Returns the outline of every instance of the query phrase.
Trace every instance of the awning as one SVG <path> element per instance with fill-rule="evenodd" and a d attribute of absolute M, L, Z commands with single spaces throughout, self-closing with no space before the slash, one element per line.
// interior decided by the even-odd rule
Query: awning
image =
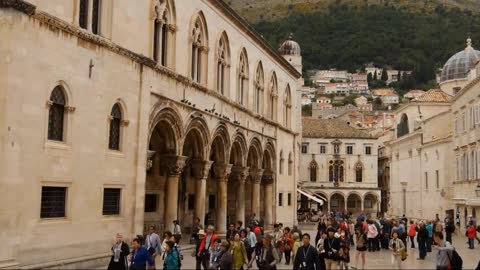
<path fill-rule="evenodd" d="M 308 194 L 308 193 L 297 188 L 297 191 L 308 198 L 320 204 L 321 205 L 325 204 L 323 203 L 325 202 L 321 199 L 312 195 Z"/>

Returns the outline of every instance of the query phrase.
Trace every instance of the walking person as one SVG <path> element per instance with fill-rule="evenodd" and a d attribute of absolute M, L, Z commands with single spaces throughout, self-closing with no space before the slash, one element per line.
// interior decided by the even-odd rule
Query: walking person
<path fill-rule="evenodd" d="M 338 264 L 339 256 L 340 245 L 340 241 L 338 238 L 334 237 L 335 233 L 335 229 L 331 227 L 330 227 L 326 230 L 328 231 L 328 235 L 326 239 L 324 240 L 325 260 L 326 268 L 327 270 L 336 269 L 336 265 Z"/>
<path fill-rule="evenodd" d="M 425 224 L 423 222 L 419 222 L 419 225 L 417 235 L 417 240 L 419 252 L 419 260 L 424 260 L 426 256 L 427 253 L 426 248 L 426 242 L 428 239 L 428 232 L 425 228 Z"/>
<path fill-rule="evenodd" d="M 413 249 L 415 249 L 415 244 L 414 240 L 416 235 L 416 225 L 413 220 L 410 220 L 410 225 L 408 233 L 409 239 L 410 237 L 411 247 Z"/>
<path fill-rule="evenodd" d="M 229 243 L 226 241 L 222 241 L 220 245 L 221 249 L 221 252 L 219 265 L 218 269 L 223 270 L 231 270 L 233 267 L 233 261 L 231 253 L 229 250 Z"/>
<path fill-rule="evenodd" d="M 350 245 L 349 234 L 344 229 L 340 229 L 340 235 L 339 240 L 340 238 L 339 262 L 340 269 L 344 270 L 348 270 L 348 265 L 350 262 L 350 252 L 349 254 L 350 249 Z"/>
<path fill-rule="evenodd" d="M 160 249 L 161 245 L 161 241 L 159 236 L 155 231 L 155 227 L 153 226 L 149 226 L 149 231 L 145 239 L 145 246 L 150 254 L 155 266 L 155 260 L 157 256 L 161 254 L 161 250 Z"/>
<path fill-rule="evenodd" d="M 127 270 L 128 268 L 128 261 L 127 257 L 130 253 L 129 246 L 123 240 L 123 235 L 117 232 L 116 237 L 116 241 L 114 245 L 112 246 L 111 250 L 113 254 L 112 255 L 110 262 L 108 266 L 108 270 Z"/>
<path fill-rule="evenodd" d="M 240 239 L 240 237 L 239 233 L 235 233 L 233 241 L 230 241 L 230 251 L 232 255 L 233 262 L 233 269 L 235 270 L 239 270 L 243 269 L 243 264 L 248 264 L 247 252 L 243 243 Z"/>
<path fill-rule="evenodd" d="M 318 255 L 316 248 L 310 245 L 310 234 L 305 233 L 302 238 L 303 245 L 297 250 L 298 254 L 295 258 L 293 265 L 293 270 L 320 270 L 319 260 Z"/>
<path fill-rule="evenodd" d="M 217 238 L 214 243 L 214 247 L 211 249 L 210 250 L 210 259 L 209 268 L 207 269 L 214 270 L 215 270 L 219 268 L 221 256 L 222 256 L 221 242 L 223 242 L 218 238 Z"/>
<path fill-rule="evenodd" d="M 205 236 L 205 233 L 203 229 L 200 229 L 197 234 L 198 236 L 198 241 L 197 239 L 195 245 L 195 249 L 192 253 L 192 256 L 195 257 L 196 263 L 196 270 L 201 270 L 202 262 L 198 252 L 200 245 L 202 242 Z"/>
<path fill-rule="evenodd" d="M 179 237 L 180 240 L 181 238 L 182 233 L 181 231 L 181 227 L 178 221 L 179 220 L 174 220 L 173 223 L 174 227 L 173 228 L 173 236 L 175 236 Z"/>
<path fill-rule="evenodd" d="M 169 240 L 166 243 L 164 266 L 164 270 L 179 270 L 180 268 L 180 257 L 178 251 L 174 246 L 175 244 L 174 242 Z"/>
<path fill-rule="evenodd" d="M 395 269 L 403 269 L 401 268 L 402 256 L 402 251 L 405 250 L 405 246 L 403 242 L 398 236 L 398 232 L 394 232 L 392 235 L 392 239 L 391 239 L 389 247 L 392 252 L 392 265 L 393 265 Z"/>
<path fill-rule="evenodd" d="M 476 229 L 472 221 L 471 222 L 470 220 L 469 225 L 466 231 L 466 235 L 468 239 L 469 249 L 474 249 L 474 243 L 476 236 Z"/>
<path fill-rule="evenodd" d="M 138 238 L 134 238 L 132 244 L 133 250 L 131 256 L 131 264 L 129 270 L 145 270 L 148 264 L 149 267 L 154 267 L 154 262 L 148 250 L 143 246 L 141 246 L 141 242 Z"/>
<path fill-rule="evenodd" d="M 272 236 L 267 234 L 263 237 L 261 250 L 257 261 L 257 265 L 259 270 L 275 270 L 277 269 L 276 265 L 280 260 L 279 255 L 277 249 L 273 246 L 272 242 L 273 240 Z"/>
<path fill-rule="evenodd" d="M 378 234 L 378 232 L 377 228 L 372 220 L 368 220 L 367 223 L 368 223 L 367 228 L 368 249 L 369 253 L 370 252 L 376 251 L 376 248 L 375 241 Z"/>
<path fill-rule="evenodd" d="M 292 236 L 293 242 L 292 250 L 291 255 L 293 262 L 295 259 L 295 257 L 297 252 L 299 248 L 302 244 L 302 242 L 298 233 L 296 232 L 294 232 Z"/>
<path fill-rule="evenodd" d="M 357 228 L 356 237 L 356 248 L 355 261 L 355 265 L 354 267 L 352 266 L 353 269 L 358 269 L 358 262 L 360 256 L 362 260 L 362 270 L 365 269 L 365 263 L 366 261 L 365 254 L 367 250 L 367 237 L 362 227 L 358 227 L 360 228 Z"/>
<path fill-rule="evenodd" d="M 432 221 L 428 221 L 425 227 L 428 233 L 428 238 L 426 242 L 426 248 L 427 252 L 432 252 L 432 248 L 431 247 L 433 239 L 433 226 Z"/>
<path fill-rule="evenodd" d="M 434 242 L 435 244 L 434 249 L 438 250 L 438 252 L 436 258 L 436 269 L 439 270 L 448 270 L 451 264 L 451 259 L 453 256 L 453 251 L 454 249 L 450 242 L 444 240 L 444 237 L 442 232 L 435 232 L 434 235 Z"/>
<path fill-rule="evenodd" d="M 446 218 L 445 223 L 445 228 L 446 238 L 445 240 L 450 243 L 453 244 L 452 239 L 452 234 L 453 234 L 455 230 L 455 226 L 453 222 L 448 218 Z"/>
<path fill-rule="evenodd" d="M 245 230 L 246 236 L 247 239 L 250 246 L 248 249 L 246 246 L 248 260 L 251 261 L 252 255 L 253 251 L 254 253 L 254 248 L 257 242 L 255 234 L 253 232 L 251 227 L 249 226 L 247 226 Z"/>
<path fill-rule="evenodd" d="M 293 237 L 290 231 L 290 228 L 288 227 L 287 226 L 284 230 L 283 239 L 284 247 L 284 251 L 286 263 L 284 264 L 289 265 L 291 260 L 291 255 L 293 243 Z"/>
<path fill-rule="evenodd" d="M 207 233 L 205 236 L 202 240 L 197 251 L 197 256 L 201 257 L 200 258 L 203 269 L 208 269 L 208 268 L 210 261 L 210 248 L 214 246 L 214 242 L 218 237 L 218 235 L 214 233 L 214 227 L 211 225 L 207 227 Z"/>

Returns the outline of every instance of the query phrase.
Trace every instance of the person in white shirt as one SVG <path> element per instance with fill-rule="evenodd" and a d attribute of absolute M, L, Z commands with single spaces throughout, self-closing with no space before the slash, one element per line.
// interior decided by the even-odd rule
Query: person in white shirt
<path fill-rule="evenodd" d="M 173 223 L 174 224 L 173 231 L 173 235 L 177 237 L 179 240 L 180 241 L 182 233 L 181 230 L 181 228 L 179 224 L 178 220 L 174 220 Z"/>

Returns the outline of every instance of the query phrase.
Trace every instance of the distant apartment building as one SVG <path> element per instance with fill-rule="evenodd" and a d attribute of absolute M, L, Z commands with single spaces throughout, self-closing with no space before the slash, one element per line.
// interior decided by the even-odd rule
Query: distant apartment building
<path fill-rule="evenodd" d="M 399 104 L 399 96 L 393 89 L 387 88 L 383 88 L 385 89 L 377 89 L 372 91 L 372 97 L 373 99 L 380 98 L 382 102 L 382 104 L 387 105 Z"/>
<path fill-rule="evenodd" d="M 338 83 L 339 82 L 332 83 L 328 83 L 324 85 L 324 93 L 327 94 L 343 95 L 358 94 L 364 95 L 369 94 L 369 89 L 368 82 L 364 81 L 366 82 L 356 82 L 342 83 L 344 82 Z"/>
<path fill-rule="evenodd" d="M 410 99 L 414 99 L 419 97 L 423 95 L 424 93 L 425 95 L 425 91 L 421 90 L 411 90 L 405 94 L 404 97 L 405 98 Z"/>
<path fill-rule="evenodd" d="M 387 69 L 387 73 L 388 77 L 386 83 L 389 84 L 393 82 L 397 82 L 401 79 L 398 75 L 402 76 L 404 73 L 409 74 L 411 74 L 411 71 L 404 71 L 392 69 Z M 368 74 L 372 74 L 372 77 L 376 74 L 379 81 L 381 77 L 383 72 L 383 69 L 372 66 L 367 66 L 365 69 L 368 77 Z"/>

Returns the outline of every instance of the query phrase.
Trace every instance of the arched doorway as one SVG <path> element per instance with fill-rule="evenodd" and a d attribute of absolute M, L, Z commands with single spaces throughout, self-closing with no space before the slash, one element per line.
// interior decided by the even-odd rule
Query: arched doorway
<path fill-rule="evenodd" d="M 344 212 L 345 208 L 345 199 L 343 195 L 339 193 L 334 193 L 334 194 L 330 196 L 330 211 L 340 212 Z"/>
<path fill-rule="evenodd" d="M 353 213 L 353 214 L 357 214 L 362 212 L 362 201 L 360 195 L 359 195 L 355 193 L 352 193 L 348 196 L 347 201 L 347 211 Z"/>
<path fill-rule="evenodd" d="M 251 185 L 247 179 L 249 172 L 249 168 L 245 166 L 247 152 L 247 148 L 245 140 L 242 134 L 237 134 L 234 138 L 230 152 L 230 158 L 229 163 L 233 165 L 230 180 L 228 187 L 227 209 L 227 215 L 232 223 L 240 221 L 245 225 L 247 223 L 246 214 L 246 200 L 247 194 L 252 193 L 246 191 L 251 189 Z"/>
<path fill-rule="evenodd" d="M 377 195 L 372 193 L 367 193 L 364 198 L 364 211 L 367 213 L 375 214 L 379 211 L 378 207 L 378 203 L 379 204 Z"/>
<path fill-rule="evenodd" d="M 273 144 L 270 142 L 268 142 L 263 154 L 262 165 L 263 173 L 261 189 L 261 197 L 260 201 L 261 205 L 261 214 L 264 218 L 266 226 L 273 224 L 275 219 L 275 215 L 274 208 L 276 203 L 275 180 L 276 173 L 275 172 L 275 150 Z"/>
<path fill-rule="evenodd" d="M 249 184 L 247 187 L 246 206 L 246 218 L 250 221 L 254 216 L 262 223 L 264 222 L 263 218 L 264 218 L 261 214 L 260 200 L 261 194 L 261 183 L 264 170 L 261 168 L 262 162 L 262 150 L 260 141 L 255 137 L 250 143 L 248 150 L 247 159 L 247 167 L 249 167 L 249 173 L 248 180 Z"/>

